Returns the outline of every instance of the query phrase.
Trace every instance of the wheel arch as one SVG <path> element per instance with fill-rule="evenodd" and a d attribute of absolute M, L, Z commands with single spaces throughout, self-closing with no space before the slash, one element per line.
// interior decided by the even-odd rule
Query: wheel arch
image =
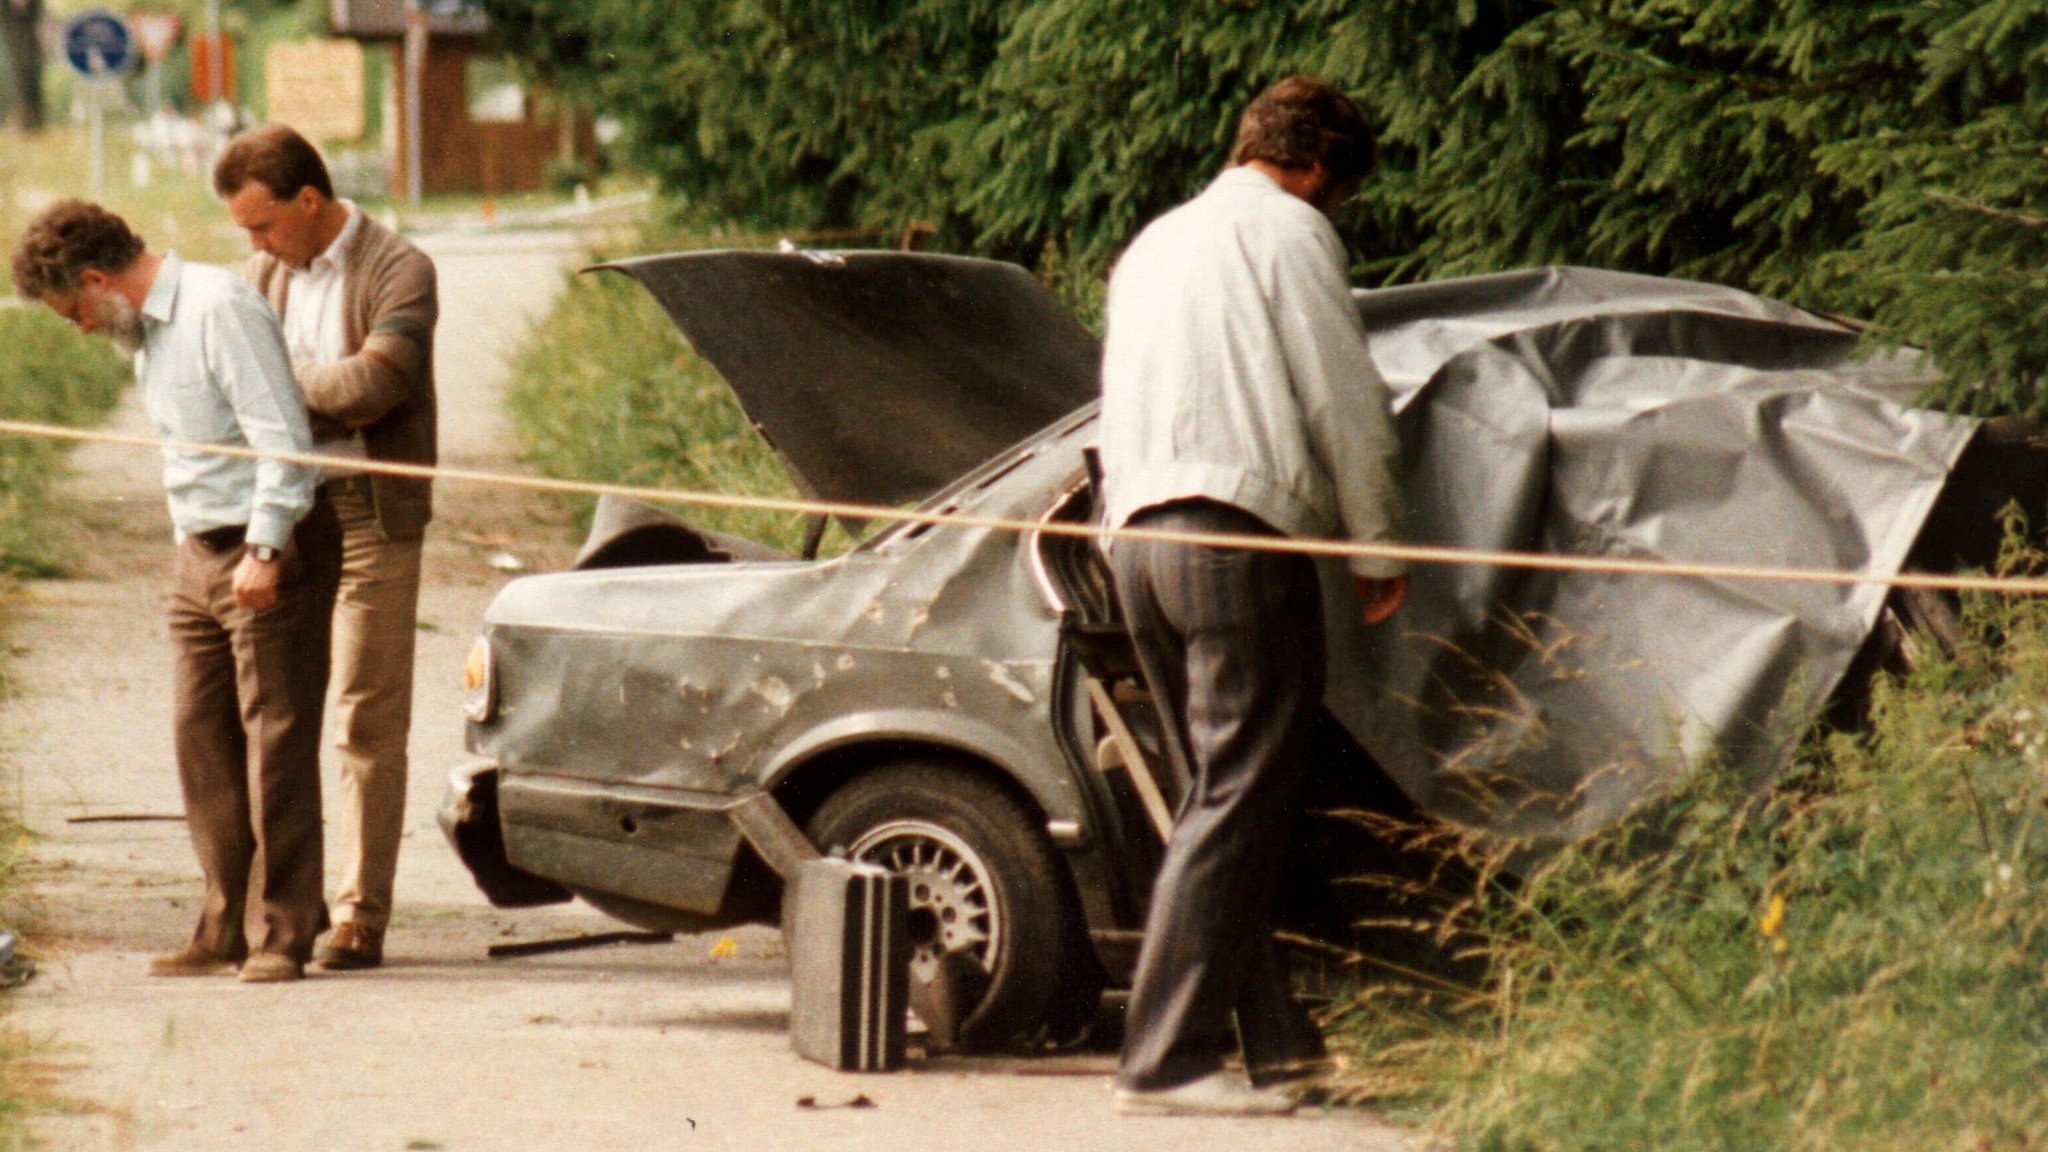
<path fill-rule="evenodd" d="M 942 761 L 993 783 L 1017 800 L 1042 828 L 1049 817 L 1038 797 L 1005 765 L 981 752 L 948 741 L 893 735 L 846 741 L 815 749 L 809 755 L 789 760 L 766 782 L 767 789 L 799 825 L 803 825 L 834 792 L 859 775 L 890 763 L 916 758 Z"/>
<path fill-rule="evenodd" d="M 1056 757 L 1042 767 L 1021 742 L 993 728 L 946 715 L 906 714 L 849 718 L 816 730 L 779 751 L 760 777 L 763 785 L 801 825 L 834 789 L 863 771 L 896 759 L 919 756 L 945 760 L 995 783 L 1014 796 L 1044 829 L 1050 821 L 1071 821 L 1078 827 L 1085 818 L 1078 789 L 1065 777 L 1066 765 Z"/>

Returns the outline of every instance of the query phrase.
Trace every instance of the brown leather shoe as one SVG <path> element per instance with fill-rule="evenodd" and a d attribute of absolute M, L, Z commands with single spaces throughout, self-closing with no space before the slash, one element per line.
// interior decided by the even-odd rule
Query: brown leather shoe
<path fill-rule="evenodd" d="M 189 945 L 180 951 L 155 956 L 150 959 L 147 970 L 151 977 L 192 977 L 213 975 L 233 968 L 237 962 L 194 945 Z"/>
<path fill-rule="evenodd" d="M 261 952 L 250 955 L 243 963 L 238 974 L 239 981 L 247 983 L 279 983 L 301 980 L 304 975 L 304 967 L 301 962 L 289 956 L 271 952 Z"/>
<path fill-rule="evenodd" d="M 329 970 L 358 970 L 375 968 L 381 965 L 384 933 L 383 929 L 371 929 L 352 922 L 341 922 L 334 927 L 324 944 L 317 949 L 315 962 L 319 967 Z"/>

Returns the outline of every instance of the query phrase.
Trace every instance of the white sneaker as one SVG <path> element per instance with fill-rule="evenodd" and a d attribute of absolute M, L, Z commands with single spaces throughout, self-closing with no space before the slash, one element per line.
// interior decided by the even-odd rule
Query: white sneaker
<path fill-rule="evenodd" d="M 1119 1114 L 1149 1116 L 1273 1116 L 1289 1114 L 1296 1108 L 1296 1099 L 1290 1092 L 1255 1087 L 1242 1077 L 1228 1072 L 1219 1071 L 1179 1085 L 1159 1090 L 1116 1088 L 1114 1095 L 1115 1108 Z"/>

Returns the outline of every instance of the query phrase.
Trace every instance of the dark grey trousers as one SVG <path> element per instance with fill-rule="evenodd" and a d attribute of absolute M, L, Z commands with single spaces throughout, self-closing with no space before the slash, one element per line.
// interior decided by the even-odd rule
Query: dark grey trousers
<path fill-rule="evenodd" d="M 1325 641 L 1318 577 L 1313 561 L 1302 555 L 1123 540 L 1113 546 L 1112 568 L 1145 677 L 1160 710 L 1167 750 L 1189 785 L 1171 832 L 1153 893 L 1127 1016 L 1119 1084 L 1138 1091 L 1167 1088 L 1216 1071 L 1233 1047 L 1232 1026 L 1255 1083 L 1278 1079 L 1325 1056 L 1321 1034 L 1292 997 L 1286 963 L 1270 937 L 1280 869 L 1303 800 L 1309 730 L 1323 694 Z M 1273 529 L 1239 509 L 1207 501 L 1188 501 L 1142 511 L 1131 525 L 1162 530 L 1274 535 Z"/>

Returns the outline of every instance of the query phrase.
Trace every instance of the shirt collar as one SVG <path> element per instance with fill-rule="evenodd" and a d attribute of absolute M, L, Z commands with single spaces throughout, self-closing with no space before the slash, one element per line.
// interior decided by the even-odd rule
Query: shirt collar
<path fill-rule="evenodd" d="M 175 252 L 167 252 L 162 258 L 155 277 L 140 310 L 141 314 L 145 319 L 160 324 L 169 323 L 172 318 L 177 297 L 183 262 Z"/>
<path fill-rule="evenodd" d="M 344 226 L 327 248 L 309 263 L 308 270 L 324 261 L 337 272 L 344 267 L 344 255 L 361 229 L 362 212 L 350 201 L 344 199 L 339 202 L 348 210 L 348 216 Z"/>
<path fill-rule="evenodd" d="M 1271 177 L 1249 165 L 1239 165 L 1223 170 L 1211 183 L 1210 188 L 1227 187 L 1259 187 L 1273 191 L 1284 191 Z"/>

